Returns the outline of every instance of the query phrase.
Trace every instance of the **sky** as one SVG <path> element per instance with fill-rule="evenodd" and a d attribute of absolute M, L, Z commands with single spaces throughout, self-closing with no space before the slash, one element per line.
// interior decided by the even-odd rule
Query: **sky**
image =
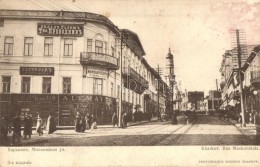
<path fill-rule="evenodd" d="M 191 91 L 203 91 L 207 93 L 209 90 L 216 89 L 216 78 L 220 83 L 220 75 L 219 71 L 223 53 L 231 48 L 230 30 L 237 29 L 243 29 L 246 33 L 247 44 L 260 44 L 260 0 L 221 0 L 217 1 L 213 0 L 0 0 L 0 9 L 23 9 L 46 10 L 67 10 L 91 12 L 104 15 L 110 19 L 113 23 L 121 29 L 129 29 L 137 33 L 140 39 L 146 53 L 145 58 L 152 67 L 157 67 L 158 63 L 163 68 L 165 64 L 165 58 L 170 46 L 174 58 L 176 81 L 181 84 L 181 89 Z"/>

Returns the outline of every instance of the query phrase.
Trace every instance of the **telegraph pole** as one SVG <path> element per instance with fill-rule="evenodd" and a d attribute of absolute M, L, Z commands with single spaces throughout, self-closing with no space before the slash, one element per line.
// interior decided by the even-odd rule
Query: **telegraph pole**
<path fill-rule="evenodd" d="M 218 86 L 218 82 L 216 78 L 216 82 L 217 96 L 217 102 L 218 106 L 217 104 L 217 109 L 219 109 L 219 99 L 218 94 L 219 96 Z"/>
<path fill-rule="evenodd" d="M 160 89 L 159 91 L 160 87 L 160 84 L 159 86 L 160 81 L 158 77 L 158 87 L 157 85 L 158 89 L 158 96 L 157 94 L 158 98 L 158 114 L 160 114 L 160 108 L 159 97 L 160 99 L 159 95 Z M 160 74 L 159 63 L 158 65 L 158 69 L 157 70 L 159 76 Z"/>
<path fill-rule="evenodd" d="M 123 31 L 121 31 L 121 32 L 120 36 L 121 34 L 120 43 L 121 43 L 120 46 L 120 53 L 121 51 L 120 56 L 120 91 L 119 102 L 119 106 L 118 121 L 118 127 L 122 127 L 122 118 L 121 120 L 122 116 L 122 97 L 123 83 L 122 78 L 123 80 L 122 73 L 123 75 L 122 68 L 123 68 L 122 64 L 123 44 L 123 37 L 124 39 L 123 34 L 124 36 Z"/>
<path fill-rule="evenodd" d="M 238 60 L 238 73 L 239 77 L 240 93 L 240 98 L 241 108 L 242 120 L 242 124 L 245 128 L 246 124 L 245 126 L 245 119 L 244 106 L 243 91 L 243 84 L 241 74 L 242 76 L 241 65 L 241 49 L 239 37 L 239 31 L 237 28 L 236 32 L 237 42 L 237 48 L 238 54 L 237 52 Z"/>

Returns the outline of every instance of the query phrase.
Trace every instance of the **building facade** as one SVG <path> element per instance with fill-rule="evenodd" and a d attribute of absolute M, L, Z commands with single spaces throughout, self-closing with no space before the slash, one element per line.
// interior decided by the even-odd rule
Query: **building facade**
<path fill-rule="evenodd" d="M 146 92 L 151 92 L 156 96 L 156 78 L 158 74 L 150 68 L 148 63 L 143 58 L 145 53 L 137 34 L 129 30 L 121 30 L 105 17 L 97 14 L 82 12 L 56 11 L 37 11 L 15 10 L 0 10 L 0 48 L 1 52 L 0 67 L 0 76 L 1 87 L 0 102 L 1 114 L 12 117 L 19 111 L 22 116 L 27 112 L 31 113 L 35 119 L 38 113 L 44 120 L 52 112 L 56 118 L 57 124 L 61 126 L 66 125 L 74 125 L 74 119 L 76 112 L 80 112 L 83 116 L 87 113 L 92 114 L 97 118 L 98 123 L 109 123 L 114 112 L 119 112 L 118 101 L 122 92 L 122 112 L 127 112 L 131 114 L 137 110 L 144 112 L 152 111 L 147 107 Z M 120 62 L 122 62 L 122 69 L 120 69 Z M 153 97 L 155 101 L 157 97 Z"/>
<path fill-rule="evenodd" d="M 246 122 L 248 122 L 248 117 L 249 113 L 259 113 L 260 108 L 259 91 L 259 62 L 260 64 L 259 57 L 259 52 L 260 48 L 256 45 L 247 46 L 249 53 L 246 57 L 246 59 L 243 59 L 241 66 L 241 77 L 243 85 L 243 93 L 244 107 Z M 222 77 L 222 81 L 220 85 L 222 96 L 222 102 L 220 107 L 223 109 L 229 110 L 232 117 L 238 120 L 239 114 L 241 111 L 241 98 L 240 94 L 241 94 L 239 86 L 240 86 L 239 77 L 239 73 L 237 69 L 238 65 L 237 66 L 237 61 L 232 61 L 232 59 L 237 59 L 234 54 L 233 56 L 229 53 L 226 52 L 223 56 L 223 60 L 222 61 L 220 71 Z"/>

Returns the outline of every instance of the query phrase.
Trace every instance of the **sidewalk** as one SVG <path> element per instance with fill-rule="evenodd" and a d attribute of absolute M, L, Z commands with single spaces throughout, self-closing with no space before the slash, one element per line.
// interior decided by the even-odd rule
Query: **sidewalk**
<path fill-rule="evenodd" d="M 256 135 L 257 133 L 257 128 L 259 128 L 259 125 L 253 124 L 246 124 L 246 127 L 241 126 L 240 122 L 239 124 L 237 120 L 234 120 L 230 118 L 229 119 L 221 117 L 221 121 L 222 120 L 231 124 L 237 127 L 243 134 L 250 135 Z M 219 118 L 219 115 L 216 113 L 215 112 L 213 116 L 215 116 Z"/>
<path fill-rule="evenodd" d="M 19 146 L 29 146 L 33 144 L 40 144 L 46 142 L 48 142 L 48 139 L 51 138 L 56 137 L 61 135 L 65 137 L 72 136 L 82 136 L 87 134 L 85 133 L 79 133 L 74 131 L 74 126 L 61 126 L 56 128 L 58 129 L 52 134 L 47 134 L 47 131 L 44 131 L 44 135 L 42 136 L 38 136 L 34 130 L 31 139 L 21 140 L 21 145 Z M 161 121 L 156 118 L 152 118 L 152 120 L 150 121 L 132 122 L 128 122 L 128 126 L 135 126 L 148 123 L 151 122 Z M 96 130 L 92 130 L 95 131 L 95 132 L 101 129 L 102 130 L 106 129 L 109 130 L 114 130 L 118 128 L 116 126 L 114 129 L 113 125 L 109 124 L 111 125 L 98 125 L 98 129 Z M 185 118 L 184 114 L 180 116 L 176 116 L 178 121 Z M 163 121 L 165 122 L 169 122 L 170 124 L 170 121 Z M 90 131 L 92 131 L 91 129 Z"/>

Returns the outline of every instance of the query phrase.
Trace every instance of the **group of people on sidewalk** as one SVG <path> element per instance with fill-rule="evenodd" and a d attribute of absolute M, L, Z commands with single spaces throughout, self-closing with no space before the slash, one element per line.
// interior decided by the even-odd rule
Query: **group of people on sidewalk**
<path fill-rule="evenodd" d="M 91 116 L 88 112 L 85 116 L 81 115 L 78 111 L 76 114 L 75 121 L 75 131 L 78 132 L 85 132 L 85 130 L 93 129 L 97 129 L 97 122 L 96 117 L 92 114 Z"/>
<path fill-rule="evenodd" d="M 19 114 L 18 112 L 15 117 L 11 119 L 6 116 L 2 117 L 1 124 L 1 134 L 3 134 L 3 141 L 0 145 L 12 145 L 21 144 L 22 134 L 22 122 L 23 124 L 23 139 L 26 140 L 28 136 L 28 139 L 31 139 L 32 133 L 33 122 L 32 115 L 26 112 L 23 121 L 22 121 L 20 112 Z M 44 123 L 48 134 L 49 134 L 53 133 L 56 129 L 56 124 L 54 118 L 51 113 L 50 113 L 48 118 L 46 122 L 43 122 L 40 117 L 40 115 L 39 114 L 37 118 L 36 131 L 39 135 L 39 136 L 43 135 L 43 133 Z"/>
<path fill-rule="evenodd" d="M 123 112 L 121 124 L 122 126 L 120 127 L 125 128 L 127 127 L 127 121 L 128 123 L 127 117 L 127 113 L 125 112 L 124 114 Z M 112 116 L 112 123 L 113 127 L 117 126 L 118 128 L 118 118 L 116 113 L 114 112 Z"/>

